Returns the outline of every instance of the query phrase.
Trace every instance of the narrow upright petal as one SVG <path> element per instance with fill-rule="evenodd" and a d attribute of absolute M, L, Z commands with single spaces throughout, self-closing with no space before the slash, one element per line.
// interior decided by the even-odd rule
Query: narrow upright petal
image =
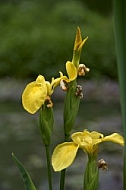
<path fill-rule="evenodd" d="M 74 142 L 79 145 L 79 147 L 83 149 L 86 153 L 93 153 L 97 148 L 97 144 L 101 142 L 102 141 L 100 137 L 100 133 L 93 131 L 95 132 L 90 133 L 90 132 L 86 130 L 83 132 L 77 132 L 73 134 L 72 135 L 71 137 Z"/>
<path fill-rule="evenodd" d="M 75 66 L 72 62 L 68 61 L 66 63 L 66 70 L 70 81 L 72 81 L 76 79 L 77 77 L 77 70 Z"/>
<path fill-rule="evenodd" d="M 77 145 L 73 142 L 65 142 L 63 143 L 58 145 L 55 149 L 52 156 L 52 165 L 55 171 L 60 171 L 70 166 L 74 160 L 76 156 L 79 146 Z"/>
<path fill-rule="evenodd" d="M 87 154 L 88 152 L 91 153 L 93 152 L 93 147 L 92 140 L 88 133 L 83 134 L 83 132 L 79 132 L 72 134 L 72 136 L 71 137 L 74 142 L 79 145 L 79 147 L 83 149 Z"/>

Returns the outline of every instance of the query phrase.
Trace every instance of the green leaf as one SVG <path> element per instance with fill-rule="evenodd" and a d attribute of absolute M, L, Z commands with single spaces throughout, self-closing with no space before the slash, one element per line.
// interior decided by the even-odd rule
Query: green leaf
<path fill-rule="evenodd" d="M 48 108 L 46 104 L 46 102 L 42 107 L 42 109 L 40 109 L 39 124 L 39 126 L 41 137 L 43 141 L 44 145 L 48 146 L 49 144 L 50 146 L 51 136 L 53 129 L 54 121 L 53 108 Z"/>
<path fill-rule="evenodd" d="M 20 161 L 16 158 L 14 154 L 12 152 L 12 157 L 15 163 L 19 169 L 23 179 L 25 187 L 25 190 L 37 190 L 34 185 L 31 179 L 31 178 L 25 168 Z"/>
<path fill-rule="evenodd" d="M 126 143 L 126 1 L 124 0 L 113 0 L 113 14 L 114 22 L 115 36 L 115 40 L 117 56 L 118 74 L 120 89 L 121 107 L 122 113 L 122 117 L 123 133 L 125 141 Z M 126 147 L 125 145 L 124 151 L 124 155 L 123 174 L 123 189 L 126 189 L 126 151 Z"/>
<path fill-rule="evenodd" d="M 70 133 L 72 129 L 75 122 L 79 107 L 80 103 L 80 99 L 79 97 L 75 95 L 76 87 L 77 85 L 75 81 L 73 82 L 72 82 L 66 95 L 64 106 L 64 125 L 65 133 L 66 135 L 70 135 Z"/>

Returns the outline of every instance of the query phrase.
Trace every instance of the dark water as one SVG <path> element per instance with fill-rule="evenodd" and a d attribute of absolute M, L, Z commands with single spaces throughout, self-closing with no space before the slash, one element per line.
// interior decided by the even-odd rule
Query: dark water
<path fill-rule="evenodd" d="M 38 113 L 34 115 L 31 115 L 24 111 L 20 103 L 12 101 L 1 102 L 0 109 L 0 190 L 24 190 L 24 185 L 18 170 L 13 161 L 11 156 L 12 152 L 16 155 L 19 160 L 24 164 L 31 176 L 38 190 L 46 190 L 48 189 L 46 177 L 46 168 L 45 151 L 41 140 L 39 135 L 38 126 Z M 109 134 L 113 132 L 120 132 L 122 135 L 122 129 L 120 105 L 116 102 L 110 103 L 104 103 L 96 101 L 86 102 L 82 102 L 80 108 L 76 123 L 73 131 L 81 131 L 86 128 L 90 130 L 96 130 L 100 132 L 105 134 Z M 110 143 L 107 143 L 100 145 L 99 158 L 104 158 L 107 162 L 109 166 L 109 171 L 100 171 L 100 190 L 107 190 L 112 189 L 117 190 L 122 189 L 122 171 L 123 165 L 122 152 L 123 152 L 122 148 L 118 145 Z M 71 167 L 67 170 L 66 183 L 66 190 L 82 190 L 83 173 L 86 162 L 86 154 L 79 150 L 77 157 Z M 52 136 L 52 140 L 51 153 L 54 147 L 59 143 L 63 142 L 62 112 L 63 106 L 63 102 L 59 102 L 54 105 L 55 123 L 54 131 Z M 54 186 L 54 190 L 59 190 L 59 173 L 53 173 Z"/>

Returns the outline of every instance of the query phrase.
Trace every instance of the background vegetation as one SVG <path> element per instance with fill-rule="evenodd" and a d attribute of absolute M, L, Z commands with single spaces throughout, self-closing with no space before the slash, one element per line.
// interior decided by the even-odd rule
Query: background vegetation
<path fill-rule="evenodd" d="M 79 1 L 68 0 L 64 1 L 54 0 L 47 1 L 41 0 L 29 0 L 9 1 L 0 1 L 0 77 L 8 76 L 18 78 L 36 77 L 39 74 L 46 75 L 48 79 L 52 76 L 58 76 L 59 70 L 64 70 L 65 61 L 72 59 L 72 52 L 75 34 L 78 25 L 81 29 L 83 38 L 87 36 L 89 37 L 88 41 L 84 46 L 81 58 L 81 63 L 85 63 L 91 70 L 88 77 L 98 78 L 102 76 L 106 76 L 116 80 L 117 76 L 116 61 L 115 54 L 115 50 L 113 28 L 111 13 L 111 6 L 110 1 L 103 0 L 101 4 L 98 0 L 93 1 L 83 0 Z"/>

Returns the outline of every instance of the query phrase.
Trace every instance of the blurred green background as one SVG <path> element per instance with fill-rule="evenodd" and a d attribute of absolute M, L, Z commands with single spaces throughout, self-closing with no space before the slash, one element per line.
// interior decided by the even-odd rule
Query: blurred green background
<path fill-rule="evenodd" d="M 112 17 L 112 8 L 111 1 L 107 0 L 100 1 L 96 0 L 61 0 L 19 0 L 1 0 L 0 3 L 0 77 L 10 76 L 15 78 L 24 79 L 28 77 L 36 78 L 37 74 L 44 74 L 48 80 L 53 76 L 58 76 L 59 69 L 60 70 L 64 71 L 65 62 L 72 59 L 72 53 L 74 40 L 77 26 L 81 28 L 83 39 L 88 35 L 89 38 L 83 49 L 81 59 L 81 63 L 85 63 L 91 70 L 87 77 L 98 79 L 105 76 L 113 79 L 117 79 L 117 74 L 114 39 Z"/>

